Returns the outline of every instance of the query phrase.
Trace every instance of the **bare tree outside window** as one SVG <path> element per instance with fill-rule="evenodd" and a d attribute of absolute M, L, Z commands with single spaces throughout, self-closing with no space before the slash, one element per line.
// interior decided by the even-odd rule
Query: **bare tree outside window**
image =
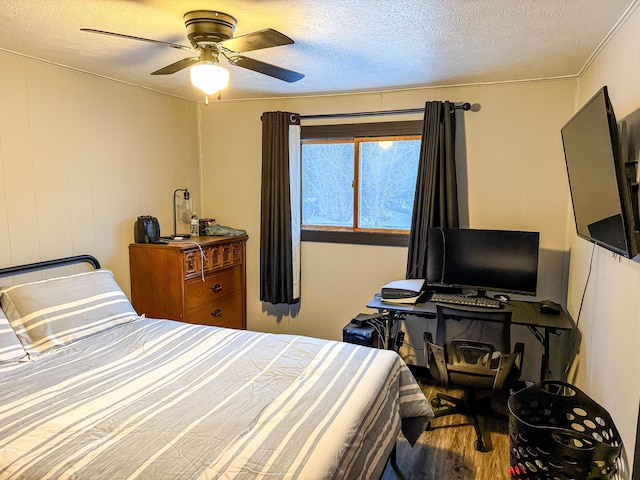
<path fill-rule="evenodd" d="M 375 138 L 328 140 L 305 142 L 302 146 L 302 221 L 304 227 L 333 228 L 341 230 L 366 231 L 397 231 L 404 234 L 410 227 L 420 147 L 420 137 L 382 137 Z"/>
<path fill-rule="evenodd" d="M 360 147 L 359 170 L 359 213 L 358 228 L 379 229 L 409 230 L 410 228 L 420 148 L 420 140 L 404 140 L 384 142 L 361 142 Z"/>
<path fill-rule="evenodd" d="M 302 225 L 349 227 L 353 225 L 353 178 L 354 166 L 353 143 L 345 143 L 303 144 L 302 149 Z"/>

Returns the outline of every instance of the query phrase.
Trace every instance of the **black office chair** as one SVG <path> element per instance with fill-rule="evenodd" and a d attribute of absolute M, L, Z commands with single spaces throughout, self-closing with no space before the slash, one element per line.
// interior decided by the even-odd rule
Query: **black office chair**
<path fill-rule="evenodd" d="M 442 387 L 459 386 L 465 388 L 465 398 L 461 399 L 440 393 L 432 401 L 436 418 L 453 414 L 465 414 L 473 423 L 477 437 L 475 448 L 480 451 L 487 451 L 478 420 L 478 415 L 491 415 L 507 419 L 505 415 L 491 410 L 491 396 L 481 399 L 476 399 L 476 390 L 491 390 L 491 393 L 502 390 L 519 378 L 524 350 L 524 344 L 518 342 L 511 353 L 511 311 L 495 310 L 482 311 L 437 305 L 437 322 L 436 343 L 429 332 L 425 332 L 425 357 L 432 376 Z"/>

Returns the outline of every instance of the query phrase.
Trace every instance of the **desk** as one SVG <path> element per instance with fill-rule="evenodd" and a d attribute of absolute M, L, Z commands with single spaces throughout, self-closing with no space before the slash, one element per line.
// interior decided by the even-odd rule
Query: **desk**
<path fill-rule="evenodd" d="M 543 346 L 540 380 L 545 380 L 549 373 L 549 338 L 551 334 L 556 334 L 563 330 L 571 331 L 574 327 L 574 322 L 566 313 L 563 308 L 559 314 L 540 313 L 540 303 L 536 302 L 509 300 L 501 310 L 512 311 L 512 324 L 525 325 Z M 365 307 L 375 309 L 384 316 L 388 323 L 387 331 L 391 332 L 394 321 L 405 319 L 405 315 L 413 315 L 428 318 L 436 318 L 436 303 L 426 301 L 414 304 L 405 304 L 382 302 L 378 293 Z M 487 312 L 487 308 L 468 307 L 462 308 Z"/>

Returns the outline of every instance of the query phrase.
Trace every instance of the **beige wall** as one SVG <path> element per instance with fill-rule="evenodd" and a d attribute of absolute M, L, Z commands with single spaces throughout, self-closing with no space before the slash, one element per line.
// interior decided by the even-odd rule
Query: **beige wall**
<path fill-rule="evenodd" d="M 622 435 L 628 459 L 632 463 L 640 394 L 640 376 L 636 370 L 640 364 L 640 272 L 640 258 L 630 260 L 614 256 L 608 252 L 572 235 L 568 306 L 573 316 L 577 319 L 583 293 L 587 285 L 579 321 L 584 337 L 575 383 L 609 411 Z M 640 58 L 637 53 L 640 36 L 640 11 L 636 8 L 598 54 L 579 80 L 575 109 L 579 108 L 595 94 L 603 85 L 607 85 L 617 120 L 622 119 L 640 108 L 640 90 L 637 79 L 640 74 Z M 630 472 L 625 472 L 624 478 L 630 478 Z"/>
<path fill-rule="evenodd" d="M 463 224 L 475 228 L 503 228 L 541 231 L 539 297 L 566 302 L 576 319 L 591 259 L 591 245 L 575 237 L 559 130 L 573 112 L 604 84 L 608 84 L 618 119 L 640 108 L 640 91 L 637 87 L 640 59 L 634 51 L 640 40 L 640 13 L 633 12 L 578 81 L 571 79 L 349 95 L 258 101 L 212 102 L 208 107 L 0 52 L 0 267 L 81 253 L 94 254 L 112 271 L 127 293 L 129 289 L 127 245 L 133 240 L 132 223 L 141 213 L 158 216 L 164 234 L 172 230 L 171 195 L 175 188 L 187 187 L 193 192 L 198 213 L 216 218 L 219 223 L 248 230 L 248 324 L 251 329 L 339 339 L 345 323 L 359 311 L 383 283 L 404 276 L 406 248 L 303 243 L 302 302 L 296 309 L 272 308 L 259 302 L 259 243 L 261 136 L 260 113 L 271 110 L 287 110 L 304 114 L 348 112 L 422 107 L 427 99 L 467 101 L 481 105 L 480 111 L 460 114 L 463 159 L 458 168 L 463 186 Z M 584 337 L 579 365 L 572 380 L 611 412 L 628 449 L 632 451 L 640 394 L 640 377 L 628 371 L 640 363 L 640 301 L 640 264 L 615 257 L 598 248 L 579 321 Z M 420 347 L 422 325 L 412 321 L 408 340 Z M 406 348 L 403 352 L 410 363 L 421 363 L 420 354 Z M 572 264 L 567 272 L 570 247 Z"/>
<path fill-rule="evenodd" d="M 474 228 L 498 228 L 540 231 L 542 252 L 540 262 L 539 297 L 562 301 L 566 295 L 567 207 L 569 200 L 560 129 L 572 113 L 576 79 L 560 80 L 403 91 L 386 93 L 238 102 L 213 102 L 207 107 L 201 105 L 203 170 L 205 213 L 225 225 L 246 229 L 250 237 L 248 244 L 248 328 L 257 330 L 309 335 L 332 339 L 342 339 L 342 327 L 359 312 L 368 312 L 364 305 L 384 283 L 404 277 L 407 248 L 314 243 L 302 242 L 302 281 L 301 304 L 290 311 L 284 307 L 273 308 L 259 301 L 259 243 L 261 144 L 261 112 L 279 110 L 309 114 L 370 111 L 422 107 L 428 99 L 476 102 L 482 108 L 477 112 L 459 113 L 460 131 L 464 132 L 460 152 L 463 159 L 458 166 L 464 206 L 462 214 L 464 224 Z M 408 342 L 421 347 L 424 323 L 417 321 L 409 330 Z M 402 352 L 409 363 L 422 364 L 422 353 L 409 348 Z M 534 362 L 540 353 L 534 344 L 531 375 L 535 378 L 540 368 Z"/>
<path fill-rule="evenodd" d="M 106 268 L 110 268 L 125 291 L 129 293 L 128 244 L 133 241 L 133 223 L 138 215 L 150 214 L 159 218 L 163 234 L 172 231 L 171 195 L 176 188 L 187 187 L 194 191 L 196 201 L 201 201 L 197 107 L 194 103 L 16 56 L 0 53 L 0 221 L 0 266 L 14 265 L 85 253 L 95 255 Z"/>

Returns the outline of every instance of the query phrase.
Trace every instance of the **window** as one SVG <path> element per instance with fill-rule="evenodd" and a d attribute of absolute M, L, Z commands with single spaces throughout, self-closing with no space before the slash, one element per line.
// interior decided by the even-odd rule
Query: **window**
<path fill-rule="evenodd" d="M 310 127 L 303 127 L 302 144 L 302 217 L 303 240 L 335 241 L 340 242 L 406 245 L 412 214 L 415 186 L 422 138 L 415 131 L 421 132 L 422 122 L 392 122 L 394 123 L 332 126 L 321 130 L 309 131 Z M 360 131 L 364 127 L 370 131 Z"/>

